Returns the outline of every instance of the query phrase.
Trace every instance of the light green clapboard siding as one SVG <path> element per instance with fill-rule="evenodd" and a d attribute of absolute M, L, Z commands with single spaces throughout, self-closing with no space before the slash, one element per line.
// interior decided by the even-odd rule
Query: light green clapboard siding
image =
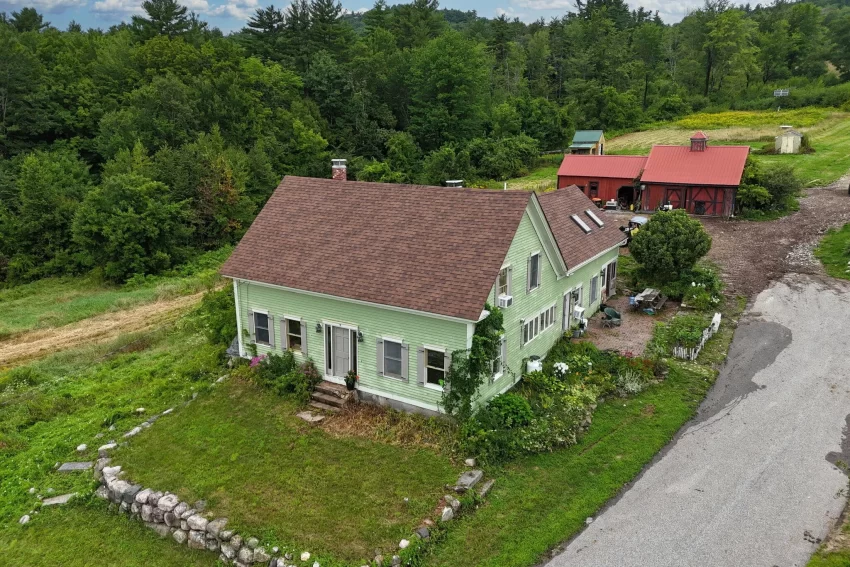
<path fill-rule="evenodd" d="M 360 378 L 360 387 L 434 410 L 441 400 L 441 392 L 417 384 L 417 349 L 423 345 L 442 347 L 448 352 L 467 348 L 468 327 L 465 323 L 317 296 L 241 281 L 239 285 L 239 307 L 242 329 L 248 329 L 248 310 L 263 310 L 274 316 L 275 338 L 275 352 L 281 353 L 280 321 L 283 316 L 305 319 L 307 327 L 307 350 L 320 372 L 324 371 L 324 335 L 315 331 L 316 324 L 325 321 L 356 327 L 363 335 L 363 342 L 357 344 L 358 371 Z M 377 375 L 377 340 L 378 336 L 401 339 L 409 344 L 409 377 L 407 382 Z M 271 350 L 267 346 L 257 345 L 258 354 L 264 354 Z"/>
<path fill-rule="evenodd" d="M 601 302 L 601 293 L 595 302 L 590 303 L 590 281 L 594 275 L 598 275 L 602 268 L 618 257 L 618 249 L 614 248 L 564 278 L 558 280 L 554 269 L 543 253 L 542 258 L 541 286 L 528 294 L 526 290 L 528 256 L 543 249 L 527 211 L 520 224 L 503 265 L 511 265 L 513 306 L 503 309 L 504 325 L 507 342 L 507 365 L 509 369 L 500 378 L 483 385 L 478 402 L 482 403 L 508 388 L 519 380 L 523 371 L 522 362 L 532 355 L 543 356 L 562 334 L 563 294 L 583 284 L 582 304 L 587 310 L 584 316 L 588 317 L 597 310 Z M 527 344 L 522 346 L 522 320 L 529 320 L 554 303 L 556 307 L 556 319 L 554 324 Z M 496 281 L 489 297 L 491 302 L 496 302 Z"/>

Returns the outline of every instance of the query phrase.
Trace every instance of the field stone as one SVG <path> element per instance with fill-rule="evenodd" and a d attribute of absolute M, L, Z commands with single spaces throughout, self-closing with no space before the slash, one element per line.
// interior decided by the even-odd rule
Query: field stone
<path fill-rule="evenodd" d="M 140 504 L 147 504 L 150 495 L 152 491 L 149 489 L 144 489 L 140 491 L 135 495 L 135 501 Z"/>
<path fill-rule="evenodd" d="M 95 434 L 94 438 L 96 439 L 100 439 L 104 437 L 104 433 L 100 432 L 96 434 Z"/>
<path fill-rule="evenodd" d="M 219 541 L 215 538 L 208 535 L 206 539 L 206 550 L 215 552 L 219 550 Z"/>
<path fill-rule="evenodd" d="M 170 533 L 169 528 L 163 524 L 149 523 L 145 525 L 150 528 L 156 532 L 160 537 L 167 537 Z"/>
<path fill-rule="evenodd" d="M 399 543 L 399 549 L 406 549 L 409 545 L 410 544 L 409 540 L 405 539 L 402 539 Z"/>
<path fill-rule="evenodd" d="M 121 470 L 121 466 L 115 466 L 111 467 L 105 466 L 102 469 L 102 478 L 108 481 L 109 479 L 117 477 Z"/>
<path fill-rule="evenodd" d="M 138 503 L 134 501 L 130 506 L 130 510 L 131 514 L 135 515 L 139 515 L 141 507 Z"/>
<path fill-rule="evenodd" d="M 308 561 L 310 559 L 311 555 L 309 552 L 306 551 L 302 553 L 300 557 L 301 561 L 304 562 Z"/>
<path fill-rule="evenodd" d="M 192 508 L 188 508 L 187 510 L 180 514 L 180 519 L 185 520 L 192 516 L 196 514 L 196 510 Z"/>
<path fill-rule="evenodd" d="M 148 497 L 148 504 L 155 508 L 158 504 L 158 501 L 163 497 L 163 493 L 159 491 L 152 491 Z"/>
<path fill-rule="evenodd" d="M 265 563 L 269 561 L 271 557 L 268 553 L 264 547 L 259 547 L 254 549 L 253 560 L 256 563 Z"/>
<path fill-rule="evenodd" d="M 103 485 L 99 486 L 95 493 L 95 495 L 99 498 L 107 500 L 109 497 L 109 491 L 107 487 Z"/>
<path fill-rule="evenodd" d="M 165 512 L 171 512 L 179 503 L 179 498 L 173 494 L 167 493 L 158 501 L 157 506 L 159 509 Z"/>
<path fill-rule="evenodd" d="M 459 511 L 461 507 L 461 502 L 457 499 L 450 495 L 445 495 L 444 499 L 447 505 L 450 506 L 455 513 Z"/>
<path fill-rule="evenodd" d="M 466 460 L 465 458 L 464 464 L 469 467 L 475 467 L 476 465 L 476 460 L 473 458 L 467 458 Z"/>
<path fill-rule="evenodd" d="M 452 508 L 448 506 L 443 508 L 441 515 L 441 521 L 446 522 L 452 520 L 454 517 L 454 512 Z"/>
<path fill-rule="evenodd" d="M 135 427 L 129 431 L 123 434 L 123 438 L 129 438 L 133 437 L 138 434 L 142 431 L 142 427 L 136 426 L 138 427 Z"/>
<path fill-rule="evenodd" d="M 251 537 L 246 540 L 246 546 L 252 550 L 258 547 L 259 545 L 259 541 L 256 537 Z"/>
<path fill-rule="evenodd" d="M 76 447 L 76 450 L 81 453 L 86 451 L 88 447 L 87 444 L 81 444 Z"/>
<path fill-rule="evenodd" d="M 423 526 L 423 527 L 418 528 L 416 531 L 416 535 L 421 539 L 427 542 L 430 538 L 430 531 L 428 528 Z"/>
<path fill-rule="evenodd" d="M 152 517 L 154 522 L 159 523 L 164 523 L 164 518 L 165 512 L 158 508 L 153 508 L 152 511 Z"/>
<path fill-rule="evenodd" d="M 192 549 L 205 549 L 206 545 L 206 538 L 204 532 L 195 530 L 191 530 L 189 533 L 188 542 L 188 547 Z"/>
<path fill-rule="evenodd" d="M 181 545 L 185 543 L 188 539 L 188 533 L 181 529 L 177 529 L 173 534 L 173 538 L 177 543 Z"/>
<path fill-rule="evenodd" d="M 216 518 L 208 523 L 206 527 L 207 533 L 214 537 L 219 537 L 220 533 L 227 523 L 229 519 L 225 518 Z"/>
<path fill-rule="evenodd" d="M 237 549 L 236 549 L 227 542 L 221 544 L 220 549 L 222 554 L 228 561 L 232 560 L 236 557 L 237 553 Z"/>
<path fill-rule="evenodd" d="M 218 535 L 218 538 L 222 541 L 229 541 L 232 537 L 235 531 L 231 530 L 221 530 Z"/>
<path fill-rule="evenodd" d="M 23 515 L 19 520 L 19 524 L 24 525 L 28 523 L 30 521 L 31 517 L 28 515 Z"/>
<path fill-rule="evenodd" d="M 189 530 L 188 523 L 186 520 L 180 520 L 180 529 L 187 531 Z"/>
<path fill-rule="evenodd" d="M 247 547 L 243 547 L 238 551 L 237 556 L 237 561 L 246 564 L 250 564 L 253 559 L 253 551 Z"/>
<path fill-rule="evenodd" d="M 149 504 L 145 504 L 141 506 L 141 517 L 144 522 L 152 522 L 152 513 L 153 509 Z"/>
<path fill-rule="evenodd" d="M 483 477 L 483 472 L 480 470 L 469 470 L 471 471 L 466 471 L 461 474 L 458 480 L 457 486 L 465 490 L 468 490 L 474 487 Z"/>
<path fill-rule="evenodd" d="M 401 560 L 400 556 L 396 555 L 393 555 L 392 558 L 392 563 L 390 563 L 394 566 L 397 566 L 401 564 Z"/>
<path fill-rule="evenodd" d="M 208 523 L 207 519 L 197 514 L 191 516 L 186 520 L 191 530 L 205 531 Z"/>
<path fill-rule="evenodd" d="M 482 499 L 488 495 L 495 483 L 495 479 L 490 479 L 483 483 L 479 490 L 479 495 Z"/>
<path fill-rule="evenodd" d="M 123 513 L 129 513 L 130 511 L 130 505 L 126 502 L 122 501 L 119 506 L 119 511 Z"/>
<path fill-rule="evenodd" d="M 172 512 L 164 512 L 164 521 L 167 526 L 172 527 L 180 527 L 180 521 L 178 517 Z"/>
<path fill-rule="evenodd" d="M 124 492 L 122 498 L 123 502 L 125 502 L 129 505 L 135 502 L 135 496 L 142 490 L 142 486 L 138 484 L 130 485 Z"/>
<path fill-rule="evenodd" d="M 172 511 L 178 518 L 179 519 L 181 518 L 183 513 L 187 511 L 189 509 L 189 505 L 184 502 L 180 502 Z"/>
<path fill-rule="evenodd" d="M 243 541 L 243 539 L 241 535 L 235 534 L 236 535 L 232 535 L 229 541 L 231 546 L 232 546 L 237 550 L 242 547 Z"/>

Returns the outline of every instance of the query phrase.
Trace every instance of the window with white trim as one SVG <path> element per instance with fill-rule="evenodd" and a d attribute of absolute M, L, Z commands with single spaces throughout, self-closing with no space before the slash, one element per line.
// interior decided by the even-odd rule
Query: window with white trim
<path fill-rule="evenodd" d="M 596 302 L 598 298 L 599 282 L 599 276 L 595 276 L 591 279 L 590 290 L 590 300 L 591 304 Z"/>
<path fill-rule="evenodd" d="M 300 319 L 285 318 L 286 340 L 287 349 L 300 352 L 302 349 L 302 339 L 301 330 L 302 324 Z"/>
<path fill-rule="evenodd" d="M 445 380 L 446 370 L 446 357 L 444 351 L 435 350 L 425 348 L 425 383 L 441 387 Z"/>
<path fill-rule="evenodd" d="M 384 357 L 383 362 L 384 375 L 396 378 L 402 378 L 402 343 L 384 338 L 383 343 L 383 353 Z"/>
<path fill-rule="evenodd" d="M 526 344 L 534 339 L 541 333 L 553 326 L 556 320 L 556 304 L 554 304 L 541 312 L 531 319 L 523 322 L 523 344 Z"/>
<path fill-rule="evenodd" d="M 495 380 L 502 376 L 504 372 L 504 368 L 506 351 L 506 335 L 501 335 L 496 358 L 492 362 L 492 374 L 493 380 Z"/>
<path fill-rule="evenodd" d="M 528 290 L 531 291 L 541 286 L 540 253 L 535 253 L 530 256 L 528 264 Z"/>
<path fill-rule="evenodd" d="M 510 266 L 505 266 L 500 270 L 497 285 L 497 296 L 506 296 L 510 295 L 509 267 Z"/>
<path fill-rule="evenodd" d="M 270 319 L 268 314 L 254 311 L 253 315 L 254 319 L 254 324 L 255 342 L 267 345 L 271 343 L 270 324 Z"/>

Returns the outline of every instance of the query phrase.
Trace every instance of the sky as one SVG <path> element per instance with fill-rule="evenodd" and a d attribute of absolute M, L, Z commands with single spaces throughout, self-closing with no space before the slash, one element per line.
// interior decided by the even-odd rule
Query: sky
<path fill-rule="evenodd" d="M 72 19 L 85 27 L 106 28 L 123 20 L 128 22 L 131 15 L 141 12 L 141 0 L 0 0 L 0 10 L 9 13 L 30 5 L 45 15 L 45 19 L 56 27 L 64 29 Z M 511 18 L 516 17 L 526 22 L 560 16 L 574 8 L 574 0 L 440 0 L 441 7 L 476 11 L 481 16 L 494 17 L 504 14 Z M 240 30 L 256 8 L 274 4 L 281 6 L 289 5 L 287 0 L 182 0 L 182 4 L 201 15 L 204 20 L 226 32 Z M 704 0 L 627 0 L 634 9 L 641 5 L 651 11 L 658 10 L 664 21 L 668 23 L 678 22 L 690 10 L 702 5 Z M 373 4 L 373 0 L 342 0 L 343 8 L 352 11 L 366 10 Z"/>

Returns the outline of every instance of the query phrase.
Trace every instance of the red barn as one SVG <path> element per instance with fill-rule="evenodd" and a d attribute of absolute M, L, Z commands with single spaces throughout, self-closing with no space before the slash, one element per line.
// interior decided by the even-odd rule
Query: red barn
<path fill-rule="evenodd" d="M 737 189 L 740 184 L 750 146 L 709 146 L 707 136 L 699 131 L 691 139 L 691 146 L 653 146 L 649 156 L 566 155 L 558 171 L 558 188 L 576 185 L 591 198 L 602 202 L 614 200 L 623 208 L 647 211 L 656 210 L 664 204 L 699 215 L 729 216 L 733 214 Z"/>
<path fill-rule="evenodd" d="M 642 188 L 641 201 L 643 210 L 654 210 L 667 203 L 674 208 L 682 208 L 695 215 L 732 216 L 737 189 L 740 184 L 750 146 L 708 146 L 706 137 L 701 131 L 691 137 L 691 146 L 653 146 L 640 180 Z"/>
<path fill-rule="evenodd" d="M 636 201 L 636 183 L 647 160 L 645 156 L 587 155 L 566 155 L 558 171 L 558 189 L 576 185 L 590 198 L 605 201 L 614 200 L 627 207 Z"/>

